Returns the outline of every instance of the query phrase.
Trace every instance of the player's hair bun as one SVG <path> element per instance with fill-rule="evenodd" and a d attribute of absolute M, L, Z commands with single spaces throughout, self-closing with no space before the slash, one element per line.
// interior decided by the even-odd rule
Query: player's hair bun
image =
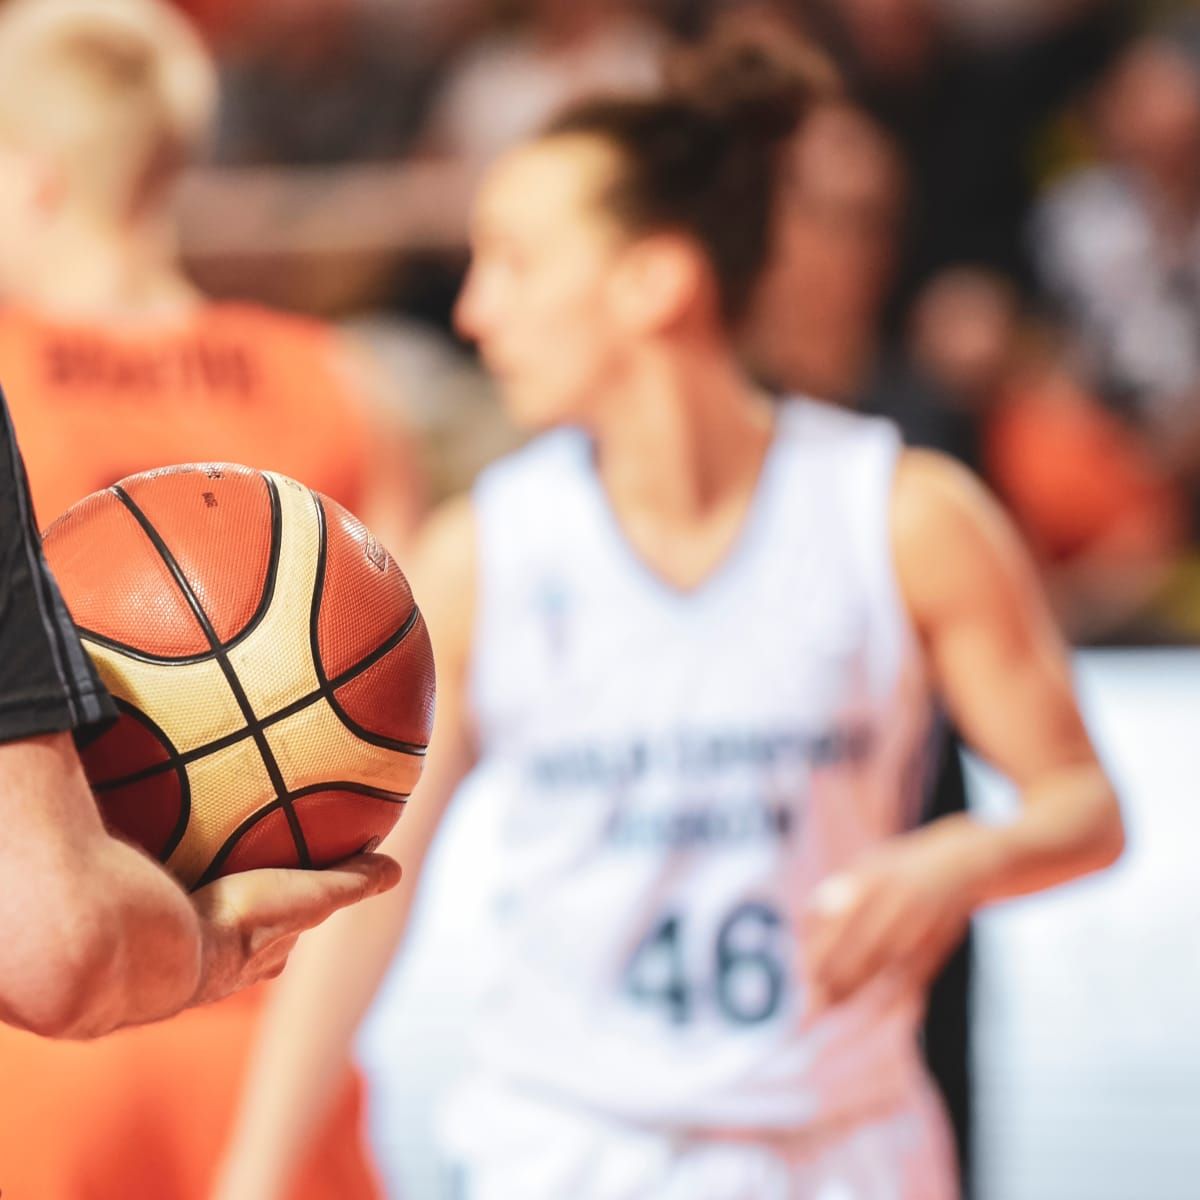
<path fill-rule="evenodd" d="M 742 319 L 771 249 L 778 185 L 785 159 L 782 148 L 810 112 L 836 92 L 836 74 L 819 52 L 784 28 L 738 24 L 670 63 L 664 91 L 650 96 L 595 96 L 572 105 L 548 125 L 543 136 L 583 135 L 603 139 L 615 150 L 621 167 L 597 199 L 630 234 L 670 229 L 690 234 L 706 252 L 712 266 L 724 318 L 732 327 Z"/>
<path fill-rule="evenodd" d="M 789 137 L 803 116 L 821 99 L 834 95 L 838 79 L 832 66 L 815 47 L 771 25 L 733 26 L 697 50 L 681 52 L 668 66 L 669 89 L 674 97 L 720 122 L 739 137 L 772 143 Z"/>

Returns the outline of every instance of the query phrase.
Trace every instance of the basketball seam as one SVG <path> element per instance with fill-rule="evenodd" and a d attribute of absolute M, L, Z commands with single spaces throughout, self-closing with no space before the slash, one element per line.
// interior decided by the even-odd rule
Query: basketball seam
<path fill-rule="evenodd" d="M 288 801 L 278 800 L 254 812 L 232 832 L 214 856 L 194 887 L 199 888 L 216 879 L 220 870 L 242 837 L 268 815 L 308 795 L 329 791 L 346 791 L 382 800 L 403 806 L 409 798 L 409 793 L 397 793 L 349 781 L 331 781 L 309 786 L 290 793 Z"/>
<path fill-rule="evenodd" d="M 212 656 L 222 671 L 247 724 L 247 729 L 255 744 L 285 812 L 295 843 L 301 867 L 311 867 L 311 857 L 298 820 L 289 803 L 289 790 L 261 725 L 229 659 L 228 654 L 190 584 L 167 545 L 152 523 L 127 493 L 120 486 L 114 486 L 112 490 L 131 513 L 167 566 L 212 647 Z"/>
<path fill-rule="evenodd" d="M 268 566 L 262 594 L 258 606 L 247 623 L 230 641 L 219 644 L 226 650 L 232 650 L 249 637 L 262 622 L 274 598 L 281 543 L 282 517 L 280 499 L 277 486 L 271 478 L 260 474 L 266 484 L 271 512 L 271 527 Z M 178 656 L 153 654 L 82 626 L 76 626 L 80 635 L 102 646 L 119 651 L 135 661 L 180 666 L 209 661 L 213 656 L 212 649 L 196 654 Z M 114 485 L 108 490 L 116 495 L 119 489 Z"/>
<path fill-rule="evenodd" d="M 265 729 L 293 716 L 322 699 L 328 700 L 332 692 L 357 678 L 402 643 L 421 615 L 415 607 L 403 626 L 363 659 L 322 687 L 292 702 L 273 713 L 261 718 L 258 723 Z M 238 743 L 251 735 L 250 728 L 243 728 L 179 754 L 179 763 L 186 765 Z M 103 791 L 133 784 L 155 776 L 169 769 L 172 763 L 160 763 L 129 775 L 92 784 L 94 790 Z M 424 757 L 428 746 L 391 739 L 388 747 L 413 757 Z"/>

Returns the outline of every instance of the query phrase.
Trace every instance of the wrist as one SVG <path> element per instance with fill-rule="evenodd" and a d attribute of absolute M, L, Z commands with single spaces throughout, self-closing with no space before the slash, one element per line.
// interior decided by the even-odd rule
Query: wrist
<path fill-rule="evenodd" d="M 963 908 L 963 915 L 968 918 L 978 909 L 997 897 L 1006 859 L 1005 839 L 1006 831 L 1002 828 L 985 825 L 968 813 L 957 813 L 937 820 L 926 828 L 939 845 L 946 875 L 952 882 L 952 890 Z"/>

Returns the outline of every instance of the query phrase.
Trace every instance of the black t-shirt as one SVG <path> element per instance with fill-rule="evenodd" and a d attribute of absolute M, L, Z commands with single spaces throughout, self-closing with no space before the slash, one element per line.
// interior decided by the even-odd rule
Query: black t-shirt
<path fill-rule="evenodd" d="M 81 643 L 57 587 L 43 557 L 25 473 L 6 402 L 0 390 L 0 743 L 65 730 L 80 730 L 114 719 L 117 712 Z"/>

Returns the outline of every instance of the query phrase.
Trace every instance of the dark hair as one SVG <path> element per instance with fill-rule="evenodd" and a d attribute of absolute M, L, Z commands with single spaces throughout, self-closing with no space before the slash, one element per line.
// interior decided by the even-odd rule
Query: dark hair
<path fill-rule="evenodd" d="M 672 64 L 666 89 L 657 96 L 595 98 L 571 106 L 544 130 L 544 136 L 581 135 L 598 137 L 610 143 L 621 157 L 621 172 L 603 197 L 604 207 L 633 235 L 672 229 L 692 236 L 707 255 L 717 281 L 723 317 L 732 325 L 742 319 L 771 249 L 782 146 L 814 106 L 836 90 L 835 75 L 818 53 L 790 36 L 756 30 L 731 33 L 680 57 Z"/>

